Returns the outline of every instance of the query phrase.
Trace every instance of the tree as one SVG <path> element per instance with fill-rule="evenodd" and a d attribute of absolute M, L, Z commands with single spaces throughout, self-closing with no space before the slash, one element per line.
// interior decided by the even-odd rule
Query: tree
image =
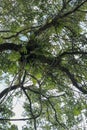
<path fill-rule="evenodd" d="M 70 130 L 79 123 L 79 117 L 82 110 L 85 110 L 85 117 L 87 113 L 86 109 L 87 79 L 86 69 L 87 71 L 87 35 L 86 31 L 87 19 L 86 12 L 87 14 L 86 6 L 87 8 L 87 0 L 40 0 L 33 0 L 32 2 L 29 0 L 1 0 L 0 3 L 0 65 L 0 74 L 1 80 L 5 82 L 7 87 L 3 89 L 0 93 L 1 107 L 5 104 L 4 108 L 6 110 L 7 108 L 12 110 L 12 104 L 10 104 L 8 99 L 12 101 L 15 97 L 19 97 L 25 96 L 24 107 L 23 119 L 11 119 L 11 112 L 7 111 L 8 114 L 3 113 L 2 117 L 0 113 L 0 122 L 15 121 L 20 121 L 22 120 L 27 121 L 27 125 L 22 128 L 23 130 L 32 129 L 38 130 L 40 128 L 49 130 L 53 129 L 64 130 Z M 15 129 L 14 124 L 10 129 Z"/>

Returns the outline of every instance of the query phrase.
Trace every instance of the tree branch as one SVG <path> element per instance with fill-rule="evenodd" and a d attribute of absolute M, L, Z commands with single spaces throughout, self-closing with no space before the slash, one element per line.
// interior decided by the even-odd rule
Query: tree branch
<path fill-rule="evenodd" d="M 71 52 L 64 52 L 58 56 L 61 57 L 62 57 L 66 55 L 78 55 L 82 54 L 83 55 L 87 55 L 87 52 L 81 51 L 73 51 Z"/>
<path fill-rule="evenodd" d="M 5 33 L 10 32 L 10 30 L 0 30 L 0 33 Z"/>
<path fill-rule="evenodd" d="M 18 119 L 14 118 L 16 119 L 4 118 L 0 118 L 0 121 L 24 121 L 34 119 L 32 118 L 20 118 Z"/>
<path fill-rule="evenodd" d="M 32 118 L 35 119 L 36 118 L 34 114 L 33 113 L 32 107 L 32 103 L 30 98 L 25 89 L 22 85 L 21 88 L 23 91 L 29 102 L 29 105 Z"/>
<path fill-rule="evenodd" d="M 0 44 L 0 52 L 2 52 L 8 50 L 19 51 L 21 49 L 22 45 L 18 45 L 13 43 L 2 43 L 4 44 Z"/>
<path fill-rule="evenodd" d="M 78 90 L 85 94 L 87 94 L 87 90 L 86 90 L 81 86 L 79 86 L 79 85 L 73 74 L 66 68 L 62 66 L 59 66 L 59 69 L 63 72 L 65 72 L 71 81 L 74 86 L 78 89 L 80 89 Z"/>
<path fill-rule="evenodd" d="M 87 3 L 87 0 L 85 0 L 79 4 L 73 9 L 65 13 L 61 13 L 61 14 L 62 15 L 58 14 L 52 19 L 50 23 L 47 23 L 40 28 L 36 31 L 34 32 L 35 36 L 39 35 L 40 34 L 47 29 L 48 29 L 53 26 L 55 26 L 58 22 L 58 18 L 59 20 L 67 16 L 68 15 L 72 14 L 73 13 L 79 9 L 86 1 Z"/>
<path fill-rule="evenodd" d="M 85 0 L 79 4 L 72 10 L 62 15 L 62 17 L 66 17 L 66 16 L 71 14 L 75 12 L 76 10 L 77 12 L 79 8 L 87 2 L 87 0 Z"/>
<path fill-rule="evenodd" d="M 20 87 L 19 83 L 18 85 L 15 85 L 7 88 L 3 90 L 0 94 L 0 99 L 7 94 L 7 93 Z"/>

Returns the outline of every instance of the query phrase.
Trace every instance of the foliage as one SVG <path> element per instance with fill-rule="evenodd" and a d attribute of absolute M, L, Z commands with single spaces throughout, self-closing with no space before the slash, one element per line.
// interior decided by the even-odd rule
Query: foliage
<path fill-rule="evenodd" d="M 71 130 L 75 126 L 79 127 L 79 118 L 83 110 L 85 111 L 85 117 L 87 112 L 86 110 L 87 106 L 86 102 L 87 88 L 87 50 L 87 31 L 85 27 L 87 24 L 87 9 L 86 11 L 87 4 L 87 0 L 31 0 L 0 0 L 0 63 L 0 83 L 5 82 L 6 86 L 1 90 L 0 95 L 1 104 L 0 111 L 0 123 L 1 121 L 0 129 L 5 129 L 10 130 L 18 129 L 17 126 L 11 124 L 10 121 L 19 121 L 23 120 L 26 121 L 26 126 L 23 126 L 22 130 L 33 129 L 37 130 L 40 128 L 44 130 Z M 10 117 L 14 116 L 12 106 L 12 99 L 15 99 L 15 97 L 18 98 L 24 97 L 25 99 L 23 105 L 24 110 L 22 119 L 13 119 Z M 3 126 L 3 122 L 6 122 L 5 126 Z"/>

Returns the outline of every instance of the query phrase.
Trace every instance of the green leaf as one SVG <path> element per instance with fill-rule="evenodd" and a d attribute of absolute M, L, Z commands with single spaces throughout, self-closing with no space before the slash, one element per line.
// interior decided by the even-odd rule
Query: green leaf
<path fill-rule="evenodd" d="M 13 53 L 9 54 L 8 58 L 9 60 L 14 62 L 19 60 L 21 56 L 19 52 L 11 52 Z"/>

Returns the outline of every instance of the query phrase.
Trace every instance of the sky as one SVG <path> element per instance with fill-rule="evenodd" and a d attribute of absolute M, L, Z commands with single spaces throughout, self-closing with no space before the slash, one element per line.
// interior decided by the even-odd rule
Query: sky
<path fill-rule="evenodd" d="M 22 98 L 16 98 L 12 101 L 14 102 L 13 107 L 13 111 L 15 114 L 16 115 L 12 118 L 14 119 L 17 118 L 15 119 L 24 118 L 20 115 L 22 115 L 23 109 L 22 104 L 23 106 L 24 97 L 20 97 Z M 13 121 L 10 123 L 17 125 L 18 126 L 18 130 L 22 130 L 22 126 L 24 126 L 26 124 L 25 121 Z"/>

